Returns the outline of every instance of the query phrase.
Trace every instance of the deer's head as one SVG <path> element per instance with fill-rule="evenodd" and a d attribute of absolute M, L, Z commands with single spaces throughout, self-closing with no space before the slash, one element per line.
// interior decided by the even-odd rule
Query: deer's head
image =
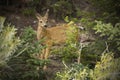
<path fill-rule="evenodd" d="M 48 27 L 48 15 L 49 9 L 48 9 L 45 14 L 46 15 L 42 16 L 38 13 L 36 15 L 37 18 L 39 22 L 38 21 L 38 26 L 43 27 Z"/>

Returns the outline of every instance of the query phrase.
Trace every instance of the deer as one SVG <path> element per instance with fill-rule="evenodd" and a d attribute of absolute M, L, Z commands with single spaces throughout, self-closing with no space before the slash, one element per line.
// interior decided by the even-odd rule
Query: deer
<path fill-rule="evenodd" d="M 64 44 L 65 43 L 67 38 L 66 33 L 67 28 L 68 30 L 69 24 L 67 25 L 68 24 L 64 24 L 57 26 L 48 28 L 48 15 L 49 9 L 48 9 L 45 14 L 46 15 L 42 16 L 38 13 L 37 12 L 36 16 L 38 20 L 37 35 L 37 40 L 39 40 L 43 38 L 44 38 L 43 46 L 44 44 L 46 47 L 47 48 L 43 49 L 42 53 L 39 57 L 41 58 L 39 59 L 48 59 L 49 54 L 50 52 L 50 48 L 55 44 Z"/>
<path fill-rule="evenodd" d="M 67 39 L 66 30 L 68 30 L 69 24 L 63 24 L 53 27 L 48 27 L 48 14 L 49 10 L 47 10 L 44 16 L 42 16 L 38 13 L 36 13 L 36 17 L 38 20 L 37 35 L 37 40 L 40 40 L 44 38 L 44 40 L 42 44 L 46 46 L 46 48 L 42 50 L 42 52 L 39 57 L 41 59 L 48 59 L 50 52 L 51 47 L 56 44 L 64 44 L 65 43 Z M 76 41 L 79 37 L 78 35 L 76 38 Z M 43 68 L 46 69 L 46 66 Z"/>

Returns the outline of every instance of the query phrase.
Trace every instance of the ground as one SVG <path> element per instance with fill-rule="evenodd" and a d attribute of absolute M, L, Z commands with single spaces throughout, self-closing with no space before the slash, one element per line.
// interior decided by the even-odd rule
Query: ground
<path fill-rule="evenodd" d="M 52 55 L 53 56 L 49 58 L 50 62 L 50 65 L 49 63 L 48 67 L 46 71 L 47 75 L 47 80 L 49 80 L 54 79 L 56 72 L 61 71 L 63 71 L 61 70 L 65 67 L 64 66 L 61 60 L 59 60 L 61 59 L 57 57 Z"/>

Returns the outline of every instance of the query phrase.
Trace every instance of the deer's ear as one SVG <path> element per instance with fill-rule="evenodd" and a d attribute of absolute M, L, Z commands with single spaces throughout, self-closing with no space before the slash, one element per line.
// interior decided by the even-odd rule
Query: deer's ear
<path fill-rule="evenodd" d="M 47 19 L 49 14 L 47 13 L 49 13 L 49 9 L 48 8 L 44 17 L 45 18 Z"/>
<path fill-rule="evenodd" d="M 35 16 L 36 16 L 38 20 L 42 18 L 42 16 L 38 13 L 36 13 Z"/>

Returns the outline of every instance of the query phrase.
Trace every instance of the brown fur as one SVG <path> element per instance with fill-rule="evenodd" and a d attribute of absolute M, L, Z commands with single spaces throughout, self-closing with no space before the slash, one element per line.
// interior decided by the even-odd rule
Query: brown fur
<path fill-rule="evenodd" d="M 46 48 L 43 50 L 41 56 L 40 54 L 40 59 L 47 59 L 49 55 L 51 46 L 53 46 L 55 44 L 60 44 L 65 43 L 67 37 L 66 36 L 66 30 L 67 30 L 69 26 L 66 24 L 62 24 L 59 26 L 52 27 L 48 28 L 44 27 L 47 25 L 46 21 L 47 23 L 48 13 L 47 11 L 45 15 L 43 18 L 40 14 L 36 14 L 36 16 L 39 22 L 38 21 L 37 35 L 37 39 L 39 40 L 43 38 L 44 38 L 44 40 L 43 44 L 46 45 Z"/>
<path fill-rule="evenodd" d="M 58 45 L 65 43 L 67 36 L 66 38 L 66 34 L 67 26 L 63 25 L 62 26 L 58 26 L 49 28 L 45 28 L 41 29 L 43 28 L 38 28 L 37 33 L 38 37 L 37 35 L 38 38 L 37 39 L 39 40 L 43 38 L 44 38 L 44 43 L 43 44 L 47 46 L 47 48 L 51 49 L 49 48 L 53 45 L 60 44 Z M 49 50 L 45 51 L 44 52 L 42 55 L 45 55 L 39 58 L 43 59 L 47 59 L 49 54 Z"/>

